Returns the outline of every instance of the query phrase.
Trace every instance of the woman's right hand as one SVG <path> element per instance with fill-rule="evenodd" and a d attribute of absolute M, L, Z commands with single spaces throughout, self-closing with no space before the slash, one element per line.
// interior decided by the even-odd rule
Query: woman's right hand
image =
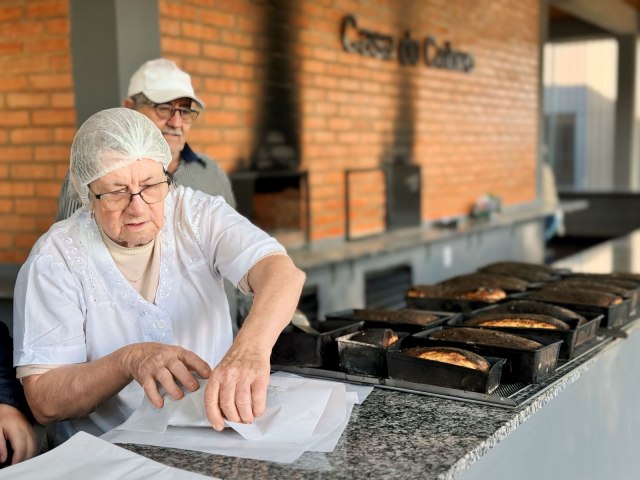
<path fill-rule="evenodd" d="M 158 383 L 163 387 L 173 400 L 178 400 L 184 396 L 184 392 L 177 382 L 181 384 L 191 392 L 196 391 L 199 387 L 199 382 L 191 372 L 195 371 L 201 378 L 208 378 L 212 369 L 206 362 L 193 352 L 177 346 L 151 342 L 146 342 L 129 345 L 123 349 L 123 363 L 126 370 L 143 388 L 152 405 L 157 408 L 161 408 L 164 402 L 158 388 Z"/>

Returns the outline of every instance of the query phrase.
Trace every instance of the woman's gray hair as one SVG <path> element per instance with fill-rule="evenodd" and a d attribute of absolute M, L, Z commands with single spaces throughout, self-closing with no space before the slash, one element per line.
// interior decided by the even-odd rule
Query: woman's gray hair
<path fill-rule="evenodd" d="M 159 163 L 166 169 L 172 159 L 169 147 L 161 132 L 153 122 L 144 115 L 132 109 L 124 108 L 114 108 L 101 111 L 88 118 L 81 126 L 76 134 L 71 147 L 70 164 L 70 179 L 83 205 L 89 204 L 89 184 L 105 175 L 142 159 L 150 159 Z"/>

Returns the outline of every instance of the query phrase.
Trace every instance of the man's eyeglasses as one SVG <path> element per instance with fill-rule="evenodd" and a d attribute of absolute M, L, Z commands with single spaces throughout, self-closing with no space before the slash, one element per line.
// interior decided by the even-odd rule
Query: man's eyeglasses
<path fill-rule="evenodd" d="M 199 115 L 200 111 L 189 108 L 183 107 L 175 107 L 170 104 L 165 103 L 159 104 L 147 101 L 145 104 L 151 106 L 159 117 L 163 119 L 168 119 L 172 118 L 175 112 L 179 112 L 179 114 L 183 122 L 190 123 L 196 119 Z"/>
<path fill-rule="evenodd" d="M 168 179 L 165 181 L 143 187 L 138 193 L 133 193 L 121 191 L 116 191 L 99 194 L 92 193 L 96 199 L 100 201 L 103 207 L 108 211 L 120 211 L 126 209 L 130 204 L 134 196 L 139 195 L 144 202 L 150 205 L 163 201 L 167 197 L 172 180 Z"/>

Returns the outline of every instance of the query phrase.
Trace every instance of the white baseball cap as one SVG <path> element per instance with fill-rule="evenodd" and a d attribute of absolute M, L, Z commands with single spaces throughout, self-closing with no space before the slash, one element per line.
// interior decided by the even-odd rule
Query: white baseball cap
<path fill-rule="evenodd" d="M 190 75 L 183 71 L 173 62 L 166 59 L 160 58 L 145 62 L 131 77 L 127 95 L 130 97 L 137 94 L 142 93 L 152 102 L 157 103 L 164 103 L 172 101 L 176 99 L 185 97 L 190 98 L 197 103 L 203 109 L 205 108 L 202 100 L 196 96 L 191 81 Z"/>

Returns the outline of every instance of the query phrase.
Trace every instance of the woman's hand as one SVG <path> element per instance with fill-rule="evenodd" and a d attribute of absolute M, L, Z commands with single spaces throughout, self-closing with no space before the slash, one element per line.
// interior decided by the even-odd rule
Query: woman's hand
<path fill-rule="evenodd" d="M 224 419 L 235 422 L 250 423 L 257 417 L 264 413 L 266 402 L 266 395 L 270 372 L 269 351 L 261 351 L 256 348 L 244 348 L 240 345 L 234 344 L 222 360 L 214 369 L 206 386 L 204 399 L 207 416 L 214 429 L 221 431 L 224 427 Z"/>
<path fill-rule="evenodd" d="M 151 342 L 132 344 L 126 348 L 123 357 L 124 367 L 130 374 L 143 388 L 152 405 L 157 408 L 162 408 L 164 401 L 158 389 L 158 382 L 175 401 L 184 396 L 184 392 L 177 382 L 179 382 L 191 392 L 196 391 L 199 387 L 198 381 L 191 372 L 195 371 L 201 378 L 209 378 L 211 370 L 210 366 L 196 354 L 181 347 Z"/>
<path fill-rule="evenodd" d="M 10 443 L 13 453 L 11 464 L 13 465 L 25 460 L 32 458 L 36 453 L 36 438 L 34 428 L 21 412 L 13 406 L 0 403 L 0 463 L 5 463 L 8 459 L 8 450 L 7 441 Z"/>

